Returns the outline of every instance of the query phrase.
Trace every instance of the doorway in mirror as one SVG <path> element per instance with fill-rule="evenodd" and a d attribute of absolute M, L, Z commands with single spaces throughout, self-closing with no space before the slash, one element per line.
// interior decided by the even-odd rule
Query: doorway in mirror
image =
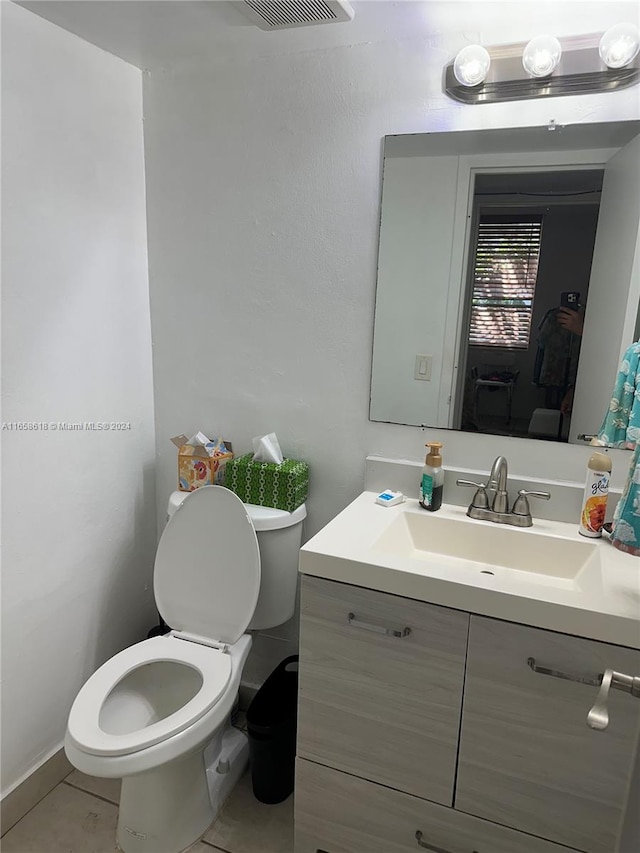
<path fill-rule="evenodd" d="M 454 427 L 466 431 L 568 441 L 573 398 L 578 367 L 604 171 L 591 169 L 521 172 L 476 173 L 470 215 L 471 221 L 467 277 L 462 308 L 457 398 Z"/>

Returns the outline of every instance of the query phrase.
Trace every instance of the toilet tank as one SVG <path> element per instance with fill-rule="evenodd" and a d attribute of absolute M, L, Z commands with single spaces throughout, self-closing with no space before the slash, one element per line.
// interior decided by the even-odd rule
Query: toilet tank
<path fill-rule="evenodd" d="M 307 513 L 305 504 L 290 513 L 276 508 L 244 504 L 256 531 L 261 559 L 261 583 L 257 605 L 248 629 L 255 630 L 275 627 L 287 621 L 294 615 L 297 589 L 299 551 L 302 543 L 302 526 Z M 167 510 L 169 518 L 190 493 L 175 491 L 170 496 Z"/>
<path fill-rule="evenodd" d="M 261 582 L 258 602 L 252 619 L 248 627 L 252 630 L 274 627 L 287 621 L 294 615 L 296 600 L 299 552 L 302 542 L 302 529 L 307 507 L 303 504 L 291 513 L 274 508 L 245 504 L 255 528 L 259 544 L 261 560 Z"/>

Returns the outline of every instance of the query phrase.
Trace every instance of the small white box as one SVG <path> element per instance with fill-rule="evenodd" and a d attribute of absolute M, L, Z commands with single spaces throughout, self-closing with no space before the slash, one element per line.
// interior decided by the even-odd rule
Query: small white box
<path fill-rule="evenodd" d="M 376 503 L 385 506 L 392 506 L 400 503 L 404 501 L 405 497 L 402 492 L 396 492 L 386 489 L 377 496 Z"/>

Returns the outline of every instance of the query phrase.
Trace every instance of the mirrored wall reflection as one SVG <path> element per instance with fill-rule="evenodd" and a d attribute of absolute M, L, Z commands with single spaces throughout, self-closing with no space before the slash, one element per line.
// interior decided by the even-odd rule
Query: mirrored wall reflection
<path fill-rule="evenodd" d="M 476 175 L 472 214 L 472 232 L 467 263 L 468 279 L 465 291 L 464 328 L 458 377 L 464 384 L 462 405 L 456 426 L 462 430 L 566 441 L 568 437 L 581 345 L 603 176 L 602 170 L 558 171 L 530 174 L 505 173 Z"/>
<path fill-rule="evenodd" d="M 640 281 L 635 273 L 640 219 L 640 121 L 567 126 L 556 132 L 540 127 L 393 136 L 385 138 L 385 148 L 370 405 L 370 420 L 577 443 L 597 432 L 609 407 L 621 355 L 638 336 Z"/>

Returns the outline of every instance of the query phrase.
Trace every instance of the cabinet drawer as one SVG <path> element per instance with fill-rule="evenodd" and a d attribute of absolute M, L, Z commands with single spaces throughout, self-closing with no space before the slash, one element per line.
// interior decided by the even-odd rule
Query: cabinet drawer
<path fill-rule="evenodd" d="M 487 618 L 471 617 L 459 764 L 455 804 L 457 809 L 592 853 L 610 853 L 618 849 L 618 835 L 624 814 L 640 729 L 640 701 L 628 694 L 613 690 L 609 694 L 609 727 L 600 732 L 587 727 L 587 714 L 597 698 L 598 687 L 532 671 L 527 660 L 533 657 L 536 666 L 580 677 L 595 678 L 609 668 L 632 675 L 640 675 L 640 652 Z"/>
<path fill-rule="evenodd" d="M 295 816 L 295 853 L 419 853 L 430 850 L 440 853 L 576 853 L 567 848 L 493 824 L 417 798 L 298 758 L 296 769 Z M 421 833 L 420 844 L 415 833 Z"/>
<path fill-rule="evenodd" d="M 469 614 L 344 584 L 306 577 L 302 578 L 299 683 L 298 754 L 303 757 L 451 806 L 457 750 Z M 399 635 L 379 633 L 388 628 Z"/>

